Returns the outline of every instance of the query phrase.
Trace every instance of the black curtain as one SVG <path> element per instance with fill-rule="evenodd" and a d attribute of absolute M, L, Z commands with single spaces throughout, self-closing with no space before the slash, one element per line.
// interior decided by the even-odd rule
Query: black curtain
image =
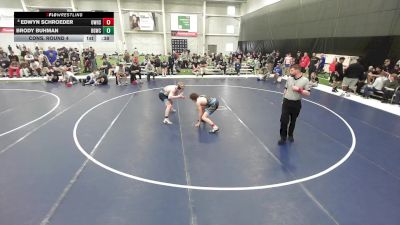
<path fill-rule="evenodd" d="M 239 49 L 243 52 L 260 52 L 264 54 L 278 49 L 283 54 L 290 52 L 294 54 L 299 50 L 303 52 L 313 53 L 311 52 L 331 54 L 346 55 L 360 56 L 363 58 L 366 65 L 382 65 L 385 58 L 390 58 L 394 64 L 400 57 L 400 36 L 383 36 L 379 37 L 346 37 L 324 38 L 291 39 L 281 40 L 244 41 L 239 41 Z"/>

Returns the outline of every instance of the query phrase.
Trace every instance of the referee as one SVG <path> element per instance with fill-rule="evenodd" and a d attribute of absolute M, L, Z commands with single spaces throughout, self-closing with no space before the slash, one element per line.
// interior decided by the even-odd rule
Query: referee
<path fill-rule="evenodd" d="M 280 145 L 286 144 L 287 137 L 290 142 L 294 142 L 293 134 L 295 126 L 296 120 L 300 112 L 301 108 L 301 100 L 302 96 L 309 96 L 310 94 L 309 80 L 305 76 L 304 78 L 301 71 L 301 67 L 297 64 L 290 66 L 290 76 L 287 80 L 285 87 L 284 96 L 282 107 L 282 112 L 280 120 L 281 124 L 280 131 L 280 135 L 281 137 L 278 143 Z M 289 132 L 288 129 L 288 124 L 289 126 Z"/>

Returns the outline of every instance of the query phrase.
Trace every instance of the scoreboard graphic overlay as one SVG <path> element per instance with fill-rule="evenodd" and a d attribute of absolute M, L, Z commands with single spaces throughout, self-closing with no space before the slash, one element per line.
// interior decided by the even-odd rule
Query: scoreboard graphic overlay
<path fill-rule="evenodd" d="M 114 42 L 114 12 L 14 12 L 14 41 L 17 42 Z"/>

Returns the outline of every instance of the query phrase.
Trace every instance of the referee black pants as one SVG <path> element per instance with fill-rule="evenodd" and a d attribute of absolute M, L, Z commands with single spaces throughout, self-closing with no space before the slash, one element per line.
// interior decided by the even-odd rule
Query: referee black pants
<path fill-rule="evenodd" d="M 281 124 L 280 131 L 280 135 L 282 139 L 286 140 L 287 136 L 293 136 L 293 134 L 295 127 L 296 120 L 300 112 L 301 108 L 301 100 L 297 100 L 295 101 L 284 98 L 282 106 L 282 112 L 280 120 Z M 289 131 L 288 128 L 288 124 L 289 126 Z"/>

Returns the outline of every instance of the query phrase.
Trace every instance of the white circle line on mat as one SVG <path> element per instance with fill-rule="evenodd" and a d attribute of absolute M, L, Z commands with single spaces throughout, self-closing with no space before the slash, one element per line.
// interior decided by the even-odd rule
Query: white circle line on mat
<path fill-rule="evenodd" d="M 265 185 L 253 186 L 227 187 L 199 186 L 178 184 L 154 180 L 141 177 L 126 173 L 108 166 L 97 160 L 87 152 L 85 150 L 80 144 L 77 135 L 77 130 L 80 122 L 87 114 L 96 108 L 106 103 L 125 96 L 148 91 L 156 90 L 162 88 L 153 88 L 151 89 L 141 90 L 121 95 L 102 102 L 94 106 L 81 115 L 79 119 L 76 122 L 73 129 L 73 139 L 79 151 L 88 159 L 97 165 L 109 171 L 122 176 L 139 181 L 152 184 L 163 186 L 176 188 L 197 190 L 214 191 L 243 191 L 267 189 L 281 187 L 312 180 L 322 176 L 334 170 L 346 161 L 351 155 L 354 152 L 356 144 L 356 139 L 354 131 L 347 121 L 334 111 L 320 104 L 307 99 L 302 99 L 327 110 L 340 119 L 347 127 L 351 134 L 352 139 L 352 143 L 348 151 L 343 158 L 328 168 L 315 174 L 305 177 L 285 182 Z M 185 85 L 188 87 L 230 87 L 254 90 L 282 94 L 281 92 L 263 89 L 242 86 L 222 85 Z"/>
<path fill-rule="evenodd" d="M 44 91 L 39 90 L 21 89 L 0 89 L 0 91 L 16 91 L 35 92 L 49 94 L 57 99 L 57 103 L 55 105 L 51 110 L 37 118 L 29 122 L 19 126 L 13 129 L 6 132 L 0 134 L 0 138 L 1 137 L 8 134 L 18 130 L 31 124 L 45 117 L 51 113 L 59 106 L 60 102 L 60 98 L 56 95 L 52 93 Z"/>

